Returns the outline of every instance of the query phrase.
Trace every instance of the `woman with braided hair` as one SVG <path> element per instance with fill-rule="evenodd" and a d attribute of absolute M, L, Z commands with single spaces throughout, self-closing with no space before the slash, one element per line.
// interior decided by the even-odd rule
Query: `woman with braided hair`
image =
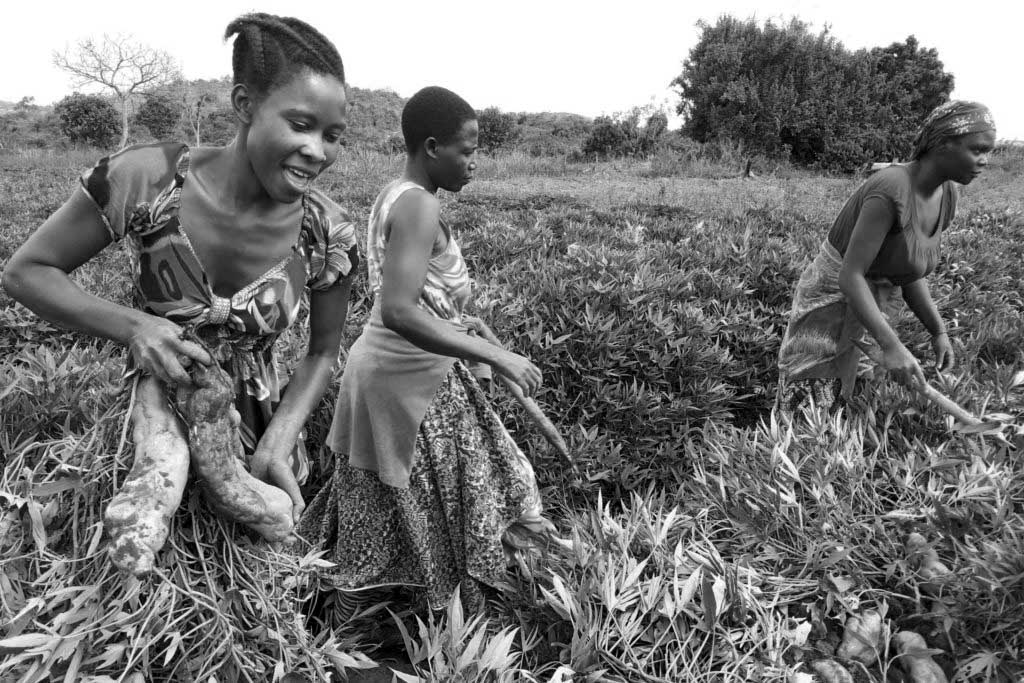
<path fill-rule="evenodd" d="M 862 184 L 844 206 L 814 259 L 804 271 L 797 286 L 788 325 L 779 354 L 780 375 L 777 406 L 789 412 L 810 399 L 820 407 L 830 407 L 839 395 L 848 400 L 857 376 L 871 367 L 854 341 L 862 341 L 879 345 L 884 368 L 905 384 L 923 384 L 926 378 L 919 363 L 898 337 L 886 317 L 897 291 L 930 334 L 937 370 L 951 369 L 955 358 L 944 323 L 932 299 L 925 278 L 938 263 L 941 236 L 955 215 L 959 185 L 967 185 L 982 172 L 995 143 L 995 128 L 989 109 L 975 102 L 951 101 L 931 111 L 915 139 L 911 162 L 883 168 Z"/>
<path fill-rule="evenodd" d="M 231 104 L 238 123 L 237 135 L 226 147 L 190 147 L 179 142 L 133 146 L 105 158 L 81 176 L 81 186 L 11 257 L 3 283 L 10 295 L 46 319 L 86 333 L 120 342 L 129 348 L 128 375 L 153 375 L 168 386 L 189 383 L 188 364 L 214 362 L 202 347 L 183 338 L 184 330 L 196 328 L 233 351 L 221 364 L 233 379 L 243 447 L 250 456 L 252 474 L 280 486 L 291 496 L 296 520 L 304 506 L 299 486 L 309 470 L 299 433 L 328 385 L 340 345 L 351 282 L 357 263 L 354 227 L 343 210 L 312 186 L 316 178 L 337 160 L 346 118 L 346 96 L 343 63 L 334 45 L 317 30 L 297 19 L 259 13 L 242 16 L 229 24 L 224 38 L 234 37 Z M 134 307 L 119 305 L 81 290 L 68 275 L 113 242 L 124 241 L 134 280 Z M 295 321 L 308 290 L 310 337 L 307 352 L 295 368 L 286 394 L 276 373 L 272 342 Z"/>

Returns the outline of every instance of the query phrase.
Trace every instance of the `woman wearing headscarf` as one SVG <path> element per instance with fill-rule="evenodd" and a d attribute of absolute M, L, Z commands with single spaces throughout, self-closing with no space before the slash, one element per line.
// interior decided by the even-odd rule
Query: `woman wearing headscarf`
<path fill-rule="evenodd" d="M 911 162 L 886 167 L 866 180 L 845 203 L 815 258 L 805 269 L 797 286 L 787 328 L 779 354 L 778 407 L 789 413 L 808 400 L 828 409 L 839 396 L 850 398 L 856 377 L 872 368 L 855 341 L 879 347 L 884 368 L 905 384 L 923 384 L 926 380 L 920 364 L 901 341 L 887 319 L 898 292 L 930 335 L 937 370 L 951 369 L 955 358 L 944 324 L 932 299 L 925 278 L 938 263 L 941 236 L 955 215 L 959 185 L 966 185 L 981 173 L 995 144 L 995 127 L 989 109 L 976 102 L 952 101 L 932 110 L 915 138 Z"/>

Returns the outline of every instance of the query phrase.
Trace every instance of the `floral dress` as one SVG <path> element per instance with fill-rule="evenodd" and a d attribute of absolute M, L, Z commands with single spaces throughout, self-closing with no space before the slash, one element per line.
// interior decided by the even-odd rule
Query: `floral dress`
<path fill-rule="evenodd" d="M 143 311 L 201 331 L 204 337 L 230 345 L 232 352 L 221 364 L 234 381 L 236 406 L 241 416 L 240 432 L 245 452 L 251 455 L 270 420 L 283 388 L 275 362 L 274 341 L 296 320 L 306 289 L 325 290 L 350 273 L 358 264 L 355 229 L 342 209 L 318 192 L 310 191 L 302 199 L 302 217 L 294 245 L 284 258 L 229 298 L 217 296 L 179 218 L 181 190 L 189 174 L 190 148 L 181 144 L 157 144 L 132 147 L 105 158 L 81 177 L 82 189 L 97 206 L 113 241 L 123 241 L 130 261 L 135 305 Z M 293 468 L 300 483 L 308 476 L 308 462 L 301 438 L 293 454 Z M 128 376 L 137 373 L 129 358 Z"/>
<path fill-rule="evenodd" d="M 425 588 L 429 605 L 443 608 L 457 586 L 470 609 L 482 607 L 481 584 L 498 588 L 505 580 L 507 548 L 519 547 L 535 533 L 550 533 L 554 527 L 542 514 L 541 501 L 532 467 L 501 422 L 466 363 L 422 351 L 381 324 L 379 294 L 387 241 L 383 229 L 391 206 L 402 193 L 420 186 L 396 182 L 383 189 L 370 216 L 367 244 L 368 278 L 377 299 L 364 331 L 350 351 L 339 391 L 339 401 L 328 443 L 336 455 L 333 475 L 307 508 L 297 530 L 302 537 L 328 552 L 324 557 L 335 564 L 327 573 L 340 590 L 354 590 L 389 585 L 410 585 Z M 446 237 L 431 256 L 419 305 L 426 311 L 457 326 L 470 293 L 470 279 L 454 236 L 441 224 Z M 393 435 L 406 430 L 402 404 L 413 412 L 408 444 Z M 428 388 L 421 414 L 415 401 L 403 404 L 410 393 L 419 393 Z"/>

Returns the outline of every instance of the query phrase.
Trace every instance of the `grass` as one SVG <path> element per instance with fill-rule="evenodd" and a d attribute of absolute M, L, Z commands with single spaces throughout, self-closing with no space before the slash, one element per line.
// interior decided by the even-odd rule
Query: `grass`
<path fill-rule="evenodd" d="M 390 629 L 383 603 L 360 617 L 322 616 L 312 605 L 333 599 L 318 588 L 316 555 L 296 557 L 249 541 L 244 533 L 211 519 L 200 500 L 187 493 L 157 575 L 140 582 L 115 575 L 107 561 L 99 515 L 131 463 L 121 418 L 129 397 L 118 389 L 123 349 L 43 324 L 0 292 L 0 440 L 6 460 L 0 487 L 0 679 L 120 681 L 137 672 L 149 680 L 314 680 L 372 665 L 381 638 L 401 644 L 422 680 L 782 681 L 833 655 L 847 618 L 868 608 L 884 611 L 888 631 L 912 630 L 923 635 L 948 673 L 966 680 L 1013 680 L 1024 672 L 1024 475 L 1016 452 L 990 438 L 952 432 L 941 415 L 897 387 L 879 381 L 843 415 L 810 412 L 791 424 L 771 414 L 776 355 L 794 282 L 858 179 L 819 177 L 786 169 L 744 180 L 738 168 L 706 161 L 588 162 L 509 155 L 482 159 L 476 182 L 443 204 L 479 282 L 477 306 L 506 343 L 534 359 L 546 376 L 539 400 L 559 424 L 586 476 L 568 474 L 508 397 L 495 393 L 500 410 L 537 465 L 546 502 L 575 549 L 534 554 L 512 577 L 517 590 L 497 596 L 488 616 L 401 611 Z M 1004 153 L 967 189 L 931 287 L 959 351 L 960 366 L 943 380 L 943 391 L 977 412 L 1001 412 L 1020 422 L 1024 339 L 1021 166 L 1019 153 Z M 67 197 L 92 153 L 0 155 L 0 262 Z M 401 170 L 401 158 L 353 151 L 330 171 L 322 186 L 363 224 L 378 188 Z M 112 247 L 74 275 L 83 287 L 125 303 L 129 290 L 122 251 Z M 919 576 L 902 545 L 911 531 L 921 532 L 953 572 L 936 586 Z M 876 680 L 903 676 L 893 647 L 883 647 L 875 665 L 850 671 Z M 354 341 L 369 310 L 364 278 L 354 291 L 345 345 Z M 928 346 L 919 325 L 903 314 L 899 332 L 924 358 Z M 308 424 L 314 453 L 331 415 L 328 395 Z M 279 342 L 285 364 L 301 349 L 301 329 Z"/>

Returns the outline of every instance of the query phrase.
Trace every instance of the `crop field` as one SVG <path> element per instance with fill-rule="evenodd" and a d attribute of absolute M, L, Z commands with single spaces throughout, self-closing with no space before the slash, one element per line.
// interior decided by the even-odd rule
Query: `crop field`
<path fill-rule="evenodd" d="M 482 159 L 476 182 L 442 202 L 477 283 L 476 306 L 505 343 L 534 360 L 545 376 L 538 400 L 566 436 L 581 473 L 567 471 L 501 388 L 491 390 L 500 412 L 536 466 L 547 508 L 574 549 L 547 548 L 526 558 L 484 616 L 464 615 L 456 604 L 437 615 L 395 600 L 344 609 L 317 580 L 317 554 L 267 547 L 214 518 L 196 494 L 188 490 L 155 574 L 143 580 L 120 577 L 107 558 L 101 512 L 132 464 L 123 417 L 131 398 L 122 385 L 123 348 L 45 324 L 0 292 L 0 452 L 0 681 L 178 681 L 355 680 L 391 647 L 405 654 L 404 681 L 810 681 L 815 661 L 832 660 L 859 680 L 912 680 L 913 661 L 896 650 L 898 631 L 918 633 L 950 680 L 1022 680 L 1024 669 L 1024 439 L 1011 431 L 1006 440 L 958 431 L 942 413 L 891 382 L 875 381 L 836 416 L 811 410 L 789 422 L 772 413 L 778 351 L 794 284 L 858 179 L 784 171 L 753 178 L 707 163 L 664 170 L 645 162 L 569 163 L 561 159 L 510 155 Z M 1024 416 L 1024 155 L 997 153 L 987 173 L 963 191 L 958 220 L 943 239 L 943 259 L 929 281 L 958 353 L 959 365 L 941 378 L 928 368 L 930 382 L 968 409 L 1019 424 Z M 0 155 L 0 268 L 20 242 L 65 200 L 94 153 Z M 352 151 L 320 183 L 363 227 L 377 189 L 401 170 L 401 158 Z M 125 303 L 131 294 L 122 250 L 112 246 L 74 276 L 88 290 Z M 881 616 L 881 635 L 860 662 L 837 651 L 849 621 L 870 612 Z M 320 446 L 334 401 L 330 391 L 308 425 L 308 443 L 318 462 L 309 493 L 330 461 Z M 353 294 L 344 345 L 355 340 L 370 308 L 363 274 Z M 897 329 L 910 348 L 930 363 L 926 332 L 903 310 Z M 918 533 L 949 571 L 929 575 L 905 544 Z M 300 329 L 280 339 L 280 361 L 287 366 L 303 349 Z"/>

